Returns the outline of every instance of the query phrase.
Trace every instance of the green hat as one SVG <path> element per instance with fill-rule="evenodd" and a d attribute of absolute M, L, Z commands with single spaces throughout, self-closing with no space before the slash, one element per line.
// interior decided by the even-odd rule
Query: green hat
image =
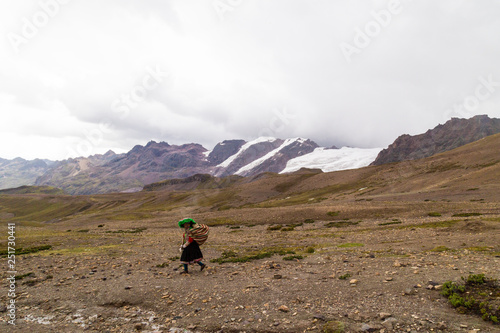
<path fill-rule="evenodd" d="M 189 218 L 185 218 L 187 219 L 180 220 L 178 223 L 179 227 L 182 228 L 183 228 L 184 224 L 189 223 L 191 223 L 196 224 L 196 223 L 193 219 Z"/>

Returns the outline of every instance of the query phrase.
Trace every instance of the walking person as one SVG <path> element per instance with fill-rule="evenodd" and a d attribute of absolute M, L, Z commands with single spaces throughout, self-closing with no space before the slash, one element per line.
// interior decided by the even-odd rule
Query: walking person
<path fill-rule="evenodd" d="M 180 262 L 183 266 L 184 270 L 180 274 L 188 274 L 188 265 L 196 263 L 200 266 L 200 271 L 203 271 L 206 266 L 202 261 L 203 259 L 203 255 L 199 245 L 203 244 L 208 236 L 208 227 L 204 225 L 198 225 L 193 219 L 187 218 L 178 222 L 179 227 L 184 229 L 183 239 L 183 243 L 180 248 L 181 254 Z"/>

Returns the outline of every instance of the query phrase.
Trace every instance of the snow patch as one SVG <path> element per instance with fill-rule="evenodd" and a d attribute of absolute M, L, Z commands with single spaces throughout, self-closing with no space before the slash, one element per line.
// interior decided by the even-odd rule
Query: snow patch
<path fill-rule="evenodd" d="M 270 137 L 260 137 L 252 141 L 250 141 L 241 146 L 237 153 L 236 153 L 228 158 L 217 166 L 218 167 L 223 167 L 223 168 L 227 167 L 239 156 L 246 150 L 253 145 L 263 142 L 273 142 L 277 140 L 276 138 Z"/>
<path fill-rule="evenodd" d="M 370 149 L 344 147 L 340 149 L 336 149 L 316 148 L 313 152 L 295 158 L 288 161 L 286 167 L 279 173 L 287 173 L 294 172 L 302 168 L 320 169 L 324 172 L 341 171 L 339 170 L 355 169 L 367 166 L 375 160 L 382 148 L 368 148 Z"/>

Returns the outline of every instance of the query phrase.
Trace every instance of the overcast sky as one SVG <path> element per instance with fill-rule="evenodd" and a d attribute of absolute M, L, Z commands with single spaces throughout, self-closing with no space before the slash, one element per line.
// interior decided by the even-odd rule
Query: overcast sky
<path fill-rule="evenodd" d="M 445 0 L 377 0 L 149 0 L 2 0 L 0 4 L 0 158 L 47 158 L 53 160 L 105 152 L 110 149 L 121 153 L 152 140 L 177 144 L 197 142 L 209 149 L 222 140 L 240 138 L 248 140 L 261 136 L 310 138 L 322 146 L 385 147 L 402 134 L 419 134 L 453 117 L 468 118 L 479 113 L 500 118 L 500 2 L 496 0 L 473 1 Z"/>

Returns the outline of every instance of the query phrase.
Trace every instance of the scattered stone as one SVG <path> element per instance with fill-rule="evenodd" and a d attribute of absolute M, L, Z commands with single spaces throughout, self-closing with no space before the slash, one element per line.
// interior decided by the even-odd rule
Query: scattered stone
<path fill-rule="evenodd" d="M 285 312 L 285 313 L 290 311 L 289 307 L 286 306 L 286 305 L 282 305 L 277 309 L 280 311 Z"/>
<path fill-rule="evenodd" d="M 392 277 L 389 277 L 385 278 L 385 281 L 393 281 L 393 278 Z"/>
<path fill-rule="evenodd" d="M 178 328 L 174 327 L 172 328 L 170 328 L 169 333 L 193 333 L 193 332 L 182 328 Z"/>
<path fill-rule="evenodd" d="M 381 312 L 380 314 L 379 312 L 379 318 L 382 320 L 384 320 L 392 316 L 392 314 L 390 313 L 385 312 Z"/>
<path fill-rule="evenodd" d="M 356 279 L 352 279 L 348 282 L 352 285 L 352 284 L 356 284 L 360 281 Z"/>
<path fill-rule="evenodd" d="M 370 317 L 369 315 L 365 313 L 361 313 L 357 311 L 355 312 L 350 313 L 346 316 L 350 319 L 356 321 L 367 321 L 371 318 Z"/>
<path fill-rule="evenodd" d="M 282 279 L 282 275 L 278 274 L 274 274 L 273 278 L 276 279 Z"/>
<path fill-rule="evenodd" d="M 435 288 L 433 289 L 437 290 L 441 290 L 442 289 L 442 285 L 437 285 L 433 287 Z"/>
<path fill-rule="evenodd" d="M 426 289 L 430 290 L 434 290 L 434 285 L 429 284 L 426 288 Z"/>
<path fill-rule="evenodd" d="M 414 290 L 410 288 L 406 288 L 403 293 L 403 295 L 412 295 L 416 292 Z"/>
<path fill-rule="evenodd" d="M 397 322 L 396 318 L 390 317 L 388 318 L 382 322 L 382 326 L 389 330 L 393 330 L 394 326 Z"/>
<path fill-rule="evenodd" d="M 6 312 L 7 310 L 6 306 L 2 305 L 0 305 L 0 313 Z"/>
<path fill-rule="evenodd" d="M 123 289 L 128 290 L 132 289 L 132 287 L 131 286 L 127 286 Z"/>
<path fill-rule="evenodd" d="M 137 323 L 134 325 L 134 329 L 138 331 L 142 331 L 145 327 L 146 325 L 143 323 Z"/>
<path fill-rule="evenodd" d="M 436 327 L 436 328 L 440 330 L 444 330 L 447 329 L 447 325 L 443 322 L 439 322 Z"/>
<path fill-rule="evenodd" d="M 323 321 L 326 321 L 326 319 L 323 315 L 319 314 L 316 314 L 312 317 L 315 319 Z"/>
<path fill-rule="evenodd" d="M 360 331 L 361 332 L 375 332 L 377 329 L 373 327 L 369 324 L 364 323 L 366 324 L 362 324 Z"/>

